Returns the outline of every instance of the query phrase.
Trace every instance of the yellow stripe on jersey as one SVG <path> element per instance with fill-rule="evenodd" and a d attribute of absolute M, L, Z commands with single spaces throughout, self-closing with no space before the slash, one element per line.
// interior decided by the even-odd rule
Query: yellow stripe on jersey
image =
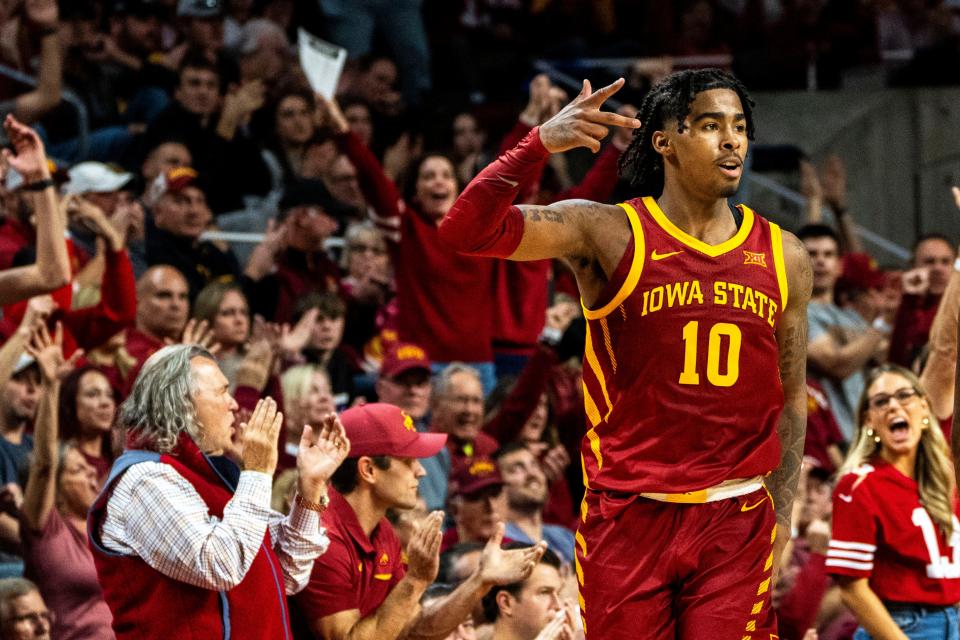
<path fill-rule="evenodd" d="M 585 318 L 589 320 L 594 319 L 599 319 L 607 315 L 624 301 L 633 291 L 639 281 L 642 272 L 646 250 L 642 228 L 638 214 L 632 206 L 626 203 L 620 203 L 619 206 L 624 209 L 627 214 L 634 235 L 634 254 L 631 266 L 623 285 L 611 301 L 599 309 L 593 310 L 587 308 L 581 300 Z"/>
<path fill-rule="evenodd" d="M 583 383 L 584 400 L 585 412 L 589 420 L 592 427 L 596 427 L 602 419 L 600 413 L 596 404 L 588 390 L 585 383 Z"/>
<path fill-rule="evenodd" d="M 586 558 L 587 556 L 587 547 L 585 539 L 581 533 L 578 530 L 575 534 L 575 541 L 580 547 L 583 557 Z"/>
<path fill-rule="evenodd" d="M 690 235 L 675 225 L 660 208 L 655 199 L 651 197 L 644 197 L 643 202 L 654 219 L 663 230 L 682 243 L 694 249 L 711 257 L 717 257 L 738 247 L 744 242 L 752 229 L 754 222 L 754 212 L 746 206 L 741 207 L 744 215 L 742 225 L 735 235 L 718 245 L 710 245 Z"/>
<path fill-rule="evenodd" d="M 604 343 L 611 365 L 612 372 L 615 374 L 617 370 L 617 362 L 616 357 L 613 351 L 611 338 L 608 323 L 606 318 L 601 318 L 600 323 L 604 339 Z"/>
<path fill-rule="evenodd" d="M 784 258 L 782 232 L 780 227 L 773 222 L 769 222 L 771 233 L 771 240 L 775 269 L 781 297 L 781 302 L 780 306 L 781 312 L 786 309 L 788 301 L 788 282 L 787 278 Z"/>
<path fill-rule="evenodd" d="M 581 460 L 581 466 L 583 477 L 583 481 L 584 487 L 588 489 L 590 488 L 589 481 L 585 464 L 585 460 L 582 452 L 580 456 Z M 584 516 L 584 522 L 585 520 L 585 514 Z"/>
<path fill-rule="evenodd" d="M 585 359 L 598 382 L 605 402 L 605 410 L 603 414 L 604 419 L 608 418 L 613 408 L 607 389 L 606 381 L 594 348 L 590 323 L 586 322 L 585 350 Z"/>
<path fill-rule="evenodd" d="M 596 432 L 595 428 L 591 428 L 586 434 L 590 443 L 590 447 L 596 458 L 598 470 L 602 469 L 603 461 L 603 456 L 601 452 L 601 444 L 599 435 Z"/>

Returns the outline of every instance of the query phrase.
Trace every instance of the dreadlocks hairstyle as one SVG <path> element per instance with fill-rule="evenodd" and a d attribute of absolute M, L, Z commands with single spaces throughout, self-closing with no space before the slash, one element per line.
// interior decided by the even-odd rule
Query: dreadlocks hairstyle
<path fill-rule="evenodd" d="M 652 143 L 653 133 L 664 128 L 666 122 L 674 118 L 678 123 L 678 132 L 683 132 L 683 123 L 689 112 L 690 106 L 698 93 L 713 89 L 729 89 L 737 93 L 743 106 L 746 122 L 748 139 L 753 140 L 755 131 L 752 110 L 753 104 L 744 85 L 732 75 L 719 69 L 682 70 L 668 76 L 652 88 L 645 97 L 636 116 L 643 125 L 634 131 L 632 140 L 619 161 L 620 174 L 629 178 L 631 184 L 637 186 L 643 195 L 660 196 L 664 186 L 663 159 L 654 149 Z"/>

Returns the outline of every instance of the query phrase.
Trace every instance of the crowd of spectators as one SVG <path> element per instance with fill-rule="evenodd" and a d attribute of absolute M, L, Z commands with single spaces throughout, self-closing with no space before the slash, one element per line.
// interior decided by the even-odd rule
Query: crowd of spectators
<path fill-rule="evenodd" d="M 567 103 L 565 91 L 530 70 L 532 57 L 638 56 L 624 93 L 633 102 L 680 58 L 704 56 L 738 73 L 751 89 L 807 88 L 812 70 L 818 87 L 838 86 L 843 70 L 909 51 L 890 72 L 890 82 L 932 81 L 918 70 L 958 59 L 958 19 L 952 2 L 804 0 L 692 0 L 687 2 L 403 1 L 181 0 L 21 0 L 0 4 L 0 63 L 36 79 L 0 73 L 4 152 L 0 177 L 0 449 L 0 639 L 50 631 L 54 638 L 113 638 L 110 617 L 87 543 L 86 515 L 125 443 L 115 418 L 147 359 L 168 344 L 199 344 L 213 353 L 245 422 L 262 398 L 274 397 L 283 415 L 273 508 L 290 512 L 302 433 L 332 412 L 354 412 L 355 425 L 383 419 L 385 403 L 402 409 L 406 431 L 447 435 L 444 443 L 418 451 L 353 435 L 353 452 L 331 481 L 330 550 L 319 559 L 308 587 L 290 603 L 297 638 L 430 637 L 449 626 L 451 638 L 569 638 L 577 630 L 575 536 L 583 487 L 578 455 L 585 430 L 580 372 L 585 329 L 573 276 L 560 262 L 518 263 L 460 255 L 441 242 L 437 227 L 473 175 Z M 917 240 L 911 263 L 881 270 L 857 242 L 847 205 L 844 164 L 834 157 L 820 167 L 800 166 L 807 218 L 796 226 L 813 262 L 814 296 L 809 308 L 809 426 L 794 541 L 773 591 L 784 639 L 849 638 L 856 624 L 826 567 L 833 485 L 858 426 L 858 408 L 869 366 L 893 362 L 918 372 L 948 438 L 953 402 L 960 283 L 954 239 L 930 234 Z M 585 168 L 558 154 L 520 197 L 530 204 L 577 198 L 611 202 L 622 192 L 616 162 L 631 138 L 621 130 Z M 343 46 L 350 55 L 333 99 L 312 92 L 293 49 L 298 26 Z M 521 557 L 537 566 L 521 580 L 504 568 Z M 258 241 L 227 243 L 211 231 L 257 234 Z M 68 93 L 83 104 L 87 122 L 80 126 Z M 241 461 L 242 433 L 225 454 Z M 837 227 L 823 224 L 823 204 L 837 215 Z"/>

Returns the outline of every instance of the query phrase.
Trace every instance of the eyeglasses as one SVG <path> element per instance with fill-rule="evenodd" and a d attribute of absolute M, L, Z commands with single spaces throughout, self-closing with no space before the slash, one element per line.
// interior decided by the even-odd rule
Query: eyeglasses
<path fill-rule="evenodd" d="M 909 403 L 920 394 L 914 387 L 897 390 L 894 394 L 879 394 L 869 398 L 867 402 L 869 408 L 873 410 L 882 410 L 888 407 L 891 399 L 895 399 L 902 406 Z"/>

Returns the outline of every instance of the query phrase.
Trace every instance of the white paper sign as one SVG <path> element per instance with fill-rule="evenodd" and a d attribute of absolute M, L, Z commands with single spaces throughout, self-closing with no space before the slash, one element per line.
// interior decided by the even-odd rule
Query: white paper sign
<path fill-rule="evenodd" d="M 333 99 L 347 56 L 347 52 L 344 48 L 331 44 L 320 39 L 301 28 L 298 31 L 298 47 L 300 63 L 313 90 L 328 99 Z"/>

